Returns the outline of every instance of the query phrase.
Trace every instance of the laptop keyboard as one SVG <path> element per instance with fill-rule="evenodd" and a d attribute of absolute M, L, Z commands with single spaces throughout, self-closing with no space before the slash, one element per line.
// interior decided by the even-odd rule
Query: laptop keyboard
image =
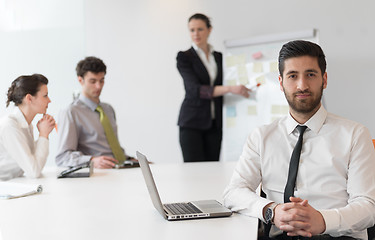
<path fill-rule="evenodd" d="M 177 215 L 190 214 L 199 213 L 203 213 L 199 209 L 192 204 L 193 203 L 187 202 L 189 203 L 178 203 L 164 204 L 164 205 L 168 211 L 169 210 L 172 214 Z"/>

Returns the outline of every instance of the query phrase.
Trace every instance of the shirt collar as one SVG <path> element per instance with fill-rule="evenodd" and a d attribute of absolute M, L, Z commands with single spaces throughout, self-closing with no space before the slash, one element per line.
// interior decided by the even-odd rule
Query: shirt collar
<path fill-rule="evenodd" d="M 203 54 L 203 50 L 197 46 L 194 42 L 192 42 L 192 46 L 196 52 L 202 52 Z M 212 54 L 213 54 L 214 50 L 213 46 L 210 44 L 208 44 L 209 49 L 209 53 Z"/>
<path fill-rule="evenodd" d="M 96 103 L 91 100 L 83 95 L 84 94 L 80 94 L 79 99 L 82 102 L 93 111 L 95 111 L 95 110 L 99 104 Z"/>
<path fill-rule="evenodd" d="M 22 112 L 19 108 L 20 107 L 15 107 L 12 113 L 12 114 L 18 123 L 21 128 L 29 128 L 29 124 L 27 122 L 25 117 Z"/>
<path fill-rule="evenodd" d="M 307 126 L 309 129 L 316 133 L 318 133 L 323 125 L 326 119 L 328 113 L 327 112 L 323 106 L 324 105 L 321 105 L 318 111 L 304 124 L 303 125 Z M 287 129 L 287 133 L 290 134 L 293 132 L 297 125 L 301 125 L 296 121 L 295 121 L 291 115 L 290 116 L 290 112 L 287 117 L 286 125 Z"/>

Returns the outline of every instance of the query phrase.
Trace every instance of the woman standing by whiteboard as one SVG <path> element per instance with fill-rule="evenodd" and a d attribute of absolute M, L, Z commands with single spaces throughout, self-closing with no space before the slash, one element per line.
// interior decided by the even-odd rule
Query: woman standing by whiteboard
<path fill-rule="evenodd" d="M 180 129 L 180 141 L 184 162 L 205 161 L 218 161 L 220 156 L 221 143 L 222 139 L 222 119 L 223 95 L 227 93 L 231 93 L 247 97 L 249 96 L 249 89 L 242 85 L 234 86 L 222 86 L 223 78 L 222 53 L 214 51 L 213 47 L 207 42 L 212 28 L 209 17 L 198 13 L 190 17 L 188 21 L 188 26 L 192 41 L 192 47 L 186 51 L 177 53 L 177 67 L 183 79 L 186 93 L 180 111 L 178 122 Z"/>
<path fill-rule="evenodd" d="M 48 136 L 55 126 L 55 121 L 52 116 L 45 113 L 50 102 L 47 86 L 48 82 L 47 78 L 39 74 L 34 74 L 30 76 L 21 76 L 13 81 L 8 91 L 7 107 L 13 101 L 16 107 L 9 115 L 0 120 L 0 180 L 6 180 L 24 175 L 35 178 L 39 176 L 46 162 L 49 150 L 49 143 Z M 43 116 L 36 125 L 39 131 L 39 139 L 34 141 L 32 121 L 37 114 L 43 114 Z"/>

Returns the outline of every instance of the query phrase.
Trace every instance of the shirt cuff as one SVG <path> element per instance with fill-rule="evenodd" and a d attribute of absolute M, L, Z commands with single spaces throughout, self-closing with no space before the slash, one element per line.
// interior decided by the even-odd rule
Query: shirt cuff
<path fill-rule="evenodd" d="M 200 87 L 200 98 L 207 99 L 211 99 L 213 98 L 213 94 L 214 88 L 213 86 L 204 85 Z"/>
<path fill-rule="evenodd" d="M 322 234 L 328 234 L 337 233 L 338 228 L 340 225 L 340 217 L 338 212 L 334 209 L 329 209 L 325 210 L 319 210 L 319 211 L 322 215 L 325 222 L 325 224 L 326 228 L 324 233 Z"/>
<path fill-rule="evenodd" d="M 260 198 L 260 200 L 255 204 L 255 206 L 256 204 L 255 209 L 259 209 L 260 211 L 258 213 L 258 218 L 264 222 L 265 222 L 264 216 L 263 215 L 263 211 L 264 207 L 270 203 L 274 202 L 272 201 L 264 198 Z"/>
<path fill-rule="evenodd" d="M 38 139 L 38 141 L 44 142 L 43 141 L 48 143 L 49 141 L 49 139 L 43 136 L 39 136 Z"/>
<path fill-rule="evenodd" d="M 88 155 L 83 155 L 80 159 L 79 163 L 77 164 L 81 164 L 86 163 L 91 161 L 91 158 L 94 156 Z"/>
<path fill-rule="evenodd" d="M 40 157 L 47 159 L 49 152 L 49 139 L 44 137 L 41 137 L 41 136 L 37 139 L 36 145 L 37 151 L 36 149 L 37 153 L 38 151 L 37 156 Z"/>

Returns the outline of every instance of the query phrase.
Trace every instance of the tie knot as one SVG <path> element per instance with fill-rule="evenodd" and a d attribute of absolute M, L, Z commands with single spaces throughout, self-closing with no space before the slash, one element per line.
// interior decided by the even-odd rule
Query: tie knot
<path fill-rule="evenodd" d="M 95 110 L 99 112 L 99 113 L 103 113 L 103 108 L 99 105 L 98 105 Z"/>
<path fill-rule="evenodd" d="M 307 128 L 307 126 L 303 126 L 299 125 L 296 127 L 300 134 L 300 135 L 304 133 L 304 132 Z"/>

